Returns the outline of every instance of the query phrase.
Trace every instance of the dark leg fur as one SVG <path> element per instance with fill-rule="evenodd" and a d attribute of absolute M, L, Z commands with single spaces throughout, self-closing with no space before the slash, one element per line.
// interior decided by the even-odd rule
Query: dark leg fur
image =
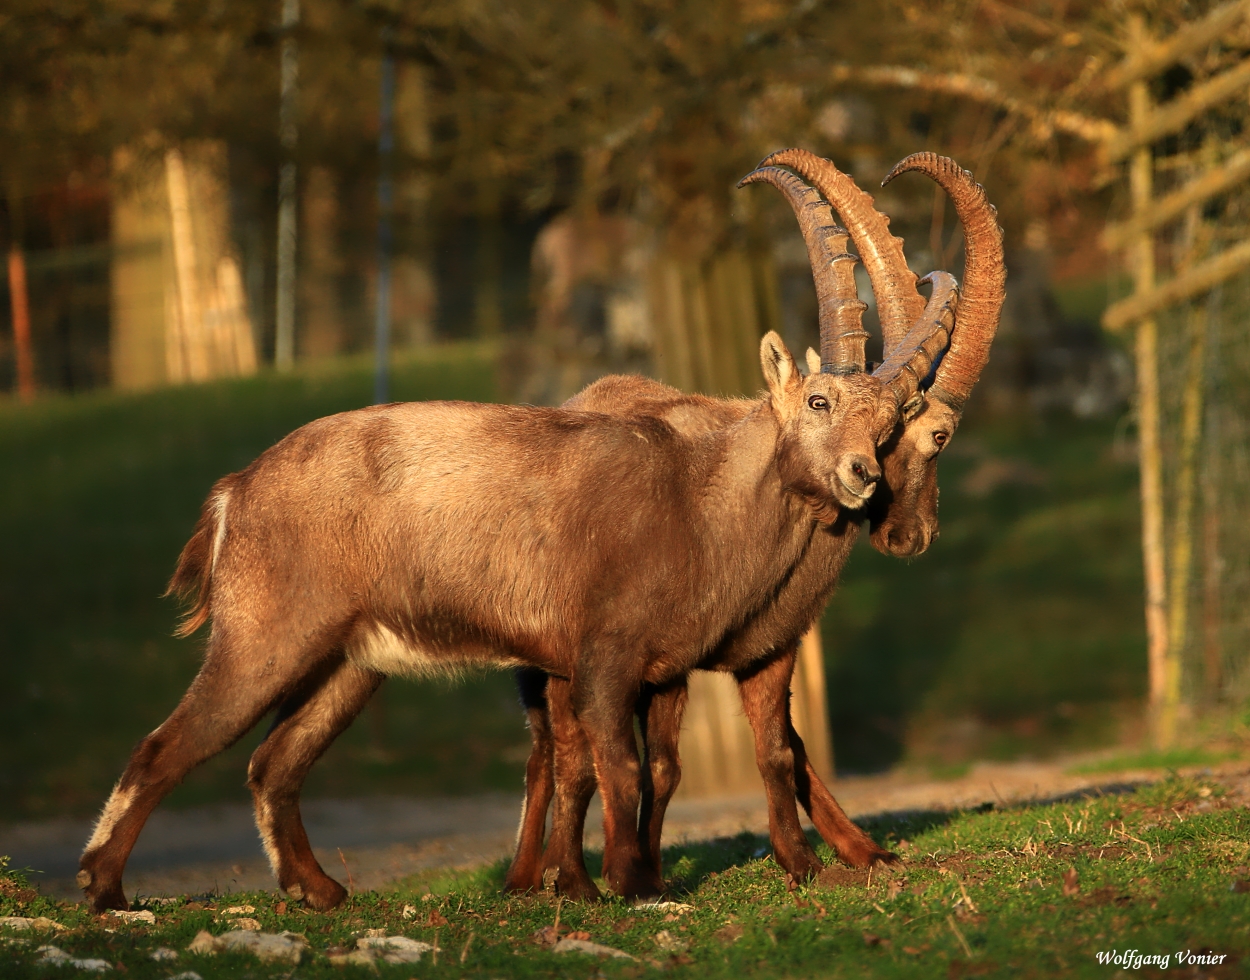
<path fill-rule="evenodd" d="M 228 640 L 215 628 L 203 667 L 170 717 L 136 746 L 80 860 L 78 881 L 93 912 L 129 908 L 122 887 L 122 874 L 129 855 L 148 816 L 163 797 L 200 763 L 229 747 L 253 727 L 309 671 L 317 658 L 280 657 L 267 650 L 262 656 L 247 656 L 228 649 Z"/>
<path fill-rule="evenodd" d="M 281 705 L 270 731 L 250 760 L 248 781 L 254 800 L 257 825 L 273 870 L 282 889 L 311 908 L 324 911 L 338 906 L 348 894 L 342 885 L 326 874 L 313 855 L 299 811 L 299 794 L 308 772 L 337 736 L 349 726 L 384 680 L 383 675 L 340 661 L 321 670 Z"/>
<path fill-rule="evenodd" d="M 640 798 L 640 767 L 633 724 L 634 712 L 642 686 L 640 678 L 628 674 L 625 668 L 633 665 L 624 657 L 612 657 L 608 651 L 599 650 L 581 657 L 573 684 L 573 705 L 590 745 L 604 811 L 604 877 L 614 892 L 626 898 L 650 898 L 659 894 L 643 859 L 637 823 Z"/>
<path fill-rule="evenodd" d="M 738 676 L 739 688 L 745 713 L 751 725 L 755 738 L 757 763 L 764 782 L 768 802 L 770 834 L 775 859 L 789 875 L 792 882 L 803 881 L 822 870 L 823 865 L 807 840 L 800 823 L 796 801 L 795 759 L 790 738 L 792 728 L 789 711 L 790 688 L 797 648 L 792 647 L 750 672 Z"/>
<path fill-rule="evenodd" d="M 584 828 L 586 813 L 596 788 L 596 777 L 590 745 L 583 729 L 573 711 L 571 682 L 553 676 L 547 683 L 547 701 L 553 746 L 555 801 L 551 834 L 542 862 L 543 871 L 555 872 L 555 887 L 558 892 L 571 898 L 592 901 L 602 897 L 585 868 L 583 846 Z"/>
<path fill-rule="evenodd" d="M 547 706 L 547 674 L 531 667 L 515 671 L 522 703 L 526 710 L 532 742 L 532 746 L 526 769 L 525 797 L 514 857 L 504 883 L 503 892 L 522 892 L 542 889 L 543 848 L 546 817 L 555 788 L 552 727 Z"/>
<path fill-rule="evenodd" d="M 646 763 L 643 767 L 639 827 L 643 851 L 643 861 L 651 877 L 650 884 L 658 893 L 663 891 L 661 843 L 663 823 L 667 807 L 680 782 L 681 770 L 679 747 L 681 723 L 688 698 L 687 682 L 683 678 L 663 688 L 648 687 L 639 703 L 638 710 L 646 753 Z"/>
<path fill-rule="evenodd" d="M 867 867 L 874 863 L 892 864 L 898 861 L 898 856 L 880 847 L 866 833 L 849 819 L 835 798 L 812 767 L 801 738 L 791 726 L 790 741 L 794 755 L 797 798 L 811 818 L 823 840 L 835 850 L 840 860 L 853 867 Z"/>

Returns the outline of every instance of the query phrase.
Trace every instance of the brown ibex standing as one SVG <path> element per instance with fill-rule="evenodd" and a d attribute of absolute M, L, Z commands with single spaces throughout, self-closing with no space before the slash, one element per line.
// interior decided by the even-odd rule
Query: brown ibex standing
<path fill-rule="evenodd" d="M 777 861 L 796 879 L 821 867 L 803 834 L 794 804 L 796 794 L 821 834 L 845 862 L 858 866 L 891 858 L 847 818 L 807 760 L 802 741 L 789 721 L 789 689 L 799 637 L 831 595 L 859 527 L 854 516 L 817 530 L 810 549 L 772 606 L 760 611 L 727 645 L 736 642 L 778 652 L 737 673 L 745 711 L 756 735 L 757 756 L 769 803 L 770 832 Z M 929 398 L 915 401 L 882 451 L 884 478 L 869 506 L 874 544 L 882 552 L 905 556 L 924 552 L 937 530 L 936 460 L 955 429 L 962 406 L 986 361 L 1003 299 L 1003 256 L 995 212 L 972 177 L 947 158 L 922 153 L 902 161 L 888 177 L 914 168 L 938 178 L 953 200 L 967 231 L 966 285 L 956 318 L 957 326 Z M 832 312 L 856 301 L 853 282 L 835 280 L 827 242 L 849 270 L 852 258 L 843 254 L 846 234 L 834 229 L 829 203 L 841 213 L 869 272 L 881 311 L 886 352 L 903 343 L 906 322 L 923 304 L 898 242 L 868 196 L 828 161 L 794 150 L 771 156 L 752 177 L 778 185 L 795 209 L 809 249 L 821 313 L 822 337 L 831 327 Z M 505 887 L 519 892 L 540 886 L 544 870 L 554 871 L 557 888 L 574 897 L 594 897 L 598 892 L 585 871 L 581 848 L 582 826 L 595 783 L 583 739 L 569 705 L 567 681 L 523 671 L 520 679 L 534 743 L 527 771 L 527 791 L 516 853 Z M 641 826 L 654 888 L 662 887 L 659 849 L 664 811 L 681 775 L 677 743 L 685 697 L 683 680 L 649 692 L 638 708 L 647 750 Z M 636 411 L 661 416 L 681 428 L 727 425 L 742 411 L 742 402 L 687 396 L 643 379 L 604 379 L 568 403 L 587 410 L 632 399 Z M 781 163 L 801 169 L 808 178 L 818 175 L 828 205 L 767 164 Z M 544 817 L 553 795 L 556 805 L 550 843 L 542 852 Z M 710 656 L 702 669 L 733 669 L 733 654 L 719 661 Z M 947 284 L 938 276 L 933 283 L 935 297 Z"/>
<path fill-rule="evenodd" d="M 121 873 L 152 807 L 195 766 L 230 745 L 276 708 L 276 722 L 248 768 L 262 837 L 281 886 L 316 908 L 334 907 L 345 893 L 312 859 L 299 817 L 297 792 L 308 769 L 388 674 L 444 670 L 471 661 L 533 666 L 571 680 L 570 698 L 589 743 L 599 781 L 612 857 L 603 870 L 612 889 L 630 896 L 654 891 L 638 837 L 639 765 L 633 731 L 634 706 L 645 684 L 661 685 L 692 670 L 738 625 L 769 603 L 807 549 L 818 518 L 863 505 L 881 476 L 875 454 L 946 341 L 948 324 L 939 324 L 887 372 L 863 373 L 863 338 L 849 333 L 828 345 L 830 372 L 803 377 L 777 334 L 769 333 L 760 346 L 767 392 L 738 423 L 690 438 L 657 418 L 452 402 L 387 405 L 310 422 L 213 487 L 170 586 L 198 596 L 184 632 L 212 619 L 204 665 L 170 718 L 137 745 L 82 855 L 78 879 L 93 909 L 126 908 Z"/>

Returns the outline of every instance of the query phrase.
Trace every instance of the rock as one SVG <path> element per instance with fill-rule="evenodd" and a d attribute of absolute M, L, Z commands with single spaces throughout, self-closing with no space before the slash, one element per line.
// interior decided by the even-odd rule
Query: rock
<path fill-rule="evenodd" d="M 216 937 L 207 931 L 201 930 L 196 935 L 188 946 L 186 951 L 195 954 L 211 955 L 217 951 L 216 942 Z"/>
<path fill-rule="evenodd" d="M 200 974 L 193 971 L 184 971 L 184 972 L 171 976 L 168 980 L 203 980 Z"/>
<path fill-rule="evenodd" d="M 260 932 L 262 928 L 260 923 L 257 919 L 244 917 L 240 917 L 231 921 L 230 924 L 237 930 Z"/>
<path fill-rule="evenodd" d="M 157 962 L 172 962 L 178 958 L 178 954 L 175 950 L 165 947 L 160 947 L 150 952 L 150 959 Z"/>
<path fill-rule="evenodd" d="M 356 953 L 368 951 L 390 964 L 411 963 L 419 962 L 424 953 L 432 951 L 434 947 L 428 943 L 401 936 L 371 936 L 358 938 Z"/>
<path fill-rule="evenodd" d="M 250 952 L 264 962 L 276 961 L 298 964 L 307 948 L 307 942 L 303 936 L 287 931 L 277 934 L 266 933 L 249 929 L 237 929 L 215 937 L 206 931 L 199 932 L 187 948 L 188 952 L 204 955 L 210 955 L 224 951 L 240 950 Z"/>
<path fill-rule="evenodd" d="M 665 952 L 679 953 L 687 950 L 689 944 L 675 936 L 669 930 L 663 930 L 654 935 L 654 940 L 658 948 Z"/>
<path fill-rule="evenodd" d="M 402 911 L 402 918 L 405 920 L 411 920 L 415 918 L 418 910 L 414 905 L 408 904 L 404 904 Z"/>
<path fill-rule="evenodd" d="M 154 913 L 149 910 L 128 911 L 112 910 L 109 914 L 113 917 L 129 923 L 142 923 L 150 925 L 155 925 L 156 921 Z"/>
<path fill-rule="evenodd" d="M 362 966 L 377 971 L 376 954 L 372 949 L 359 949 L 349 952 L 330 953 L 329 958 L 330 963 L 336 966 Z"/>
<path fill-rule="evenodd" d="M 691 904 L 671 901 L 647 901 L 635 903 L 633 907 L 641 909 L 645 908 L 650 909 L 662 910 L 679 915 L 694 911 L 695 907 Z"/>
<path fill-rule="evenodd" d="M 587 940 L 581 939 L 561 939 L 550 948 L 553 953 L 570 953 L 574 952 L 589 955 L 606 956 L 634 961 L 636 958 L 623 951 Z"/>
<path fill-rule="evenodd" d="M 68 927 L 42 916 L 32 918 L 15 916 L 0 917 L 0 928 L 9 928 L 15 930 L 35 930 L 39 931 L 58 930 L 64 930 Z"/>
<path fill-rule="evenodd" d="M 105 960 L 96 958 L 87 958 L 81 959 L 72 957 L 63 950 L 55 946 L 48 945 L 37 948 L 36 952 L 43 954 L 39 962 L 61 966 L 72 966 L 78 969 L 90 972 L 104 972 L 112 969 L 112 964 Z"/>
<path fill-rule="evenodd" d="M 246 915 L 255 913 L 256 909 L 251 905 L 241 905 L 229 907 L 223 910 L 222 914 L 229 915 Z"/>

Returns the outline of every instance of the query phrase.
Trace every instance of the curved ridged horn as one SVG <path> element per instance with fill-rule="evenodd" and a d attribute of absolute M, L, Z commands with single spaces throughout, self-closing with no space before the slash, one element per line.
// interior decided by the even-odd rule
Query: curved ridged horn
<path fill-rule="evenodd" d="M 872 373 L 894 396 L 900 408 L 920 388 L 940 359 L 945 363 L 943 356 L 952 342 L 952 334 L 955 330 L 956 308 L 962 309 L 958 283 L 954 276 L 942 271 L 934 271 L 921 280 L 932 284 L 932 293 L 923 311 L 906 336 L 888 355 L 886 360 Z"/>
<path fill-rule="evenodd" d="M 883 186 L 905 171 L 921 172 L 938 183 L 950 197 L 964 229 L 965 243 L 964 282 L 959 305 L 958 327 L 952 339 L 950 349 L 941 364 L 931 391 L 933 395 L 957 410 L 961 410 L 989 358 L 989 351 L 997 329 L 1005 292 L 1006 273 L 1003 255 L 1002 232 L 997 223 L 997 212 L 971 174 L 951 159 L 931 152 L 920 152 L 907 157 L 894 167 L 884 180 Z"/>
<path fill-rule="evenodd" d="M 758 168 L 738 182 L 738 188 L 757 182 L 767 182 L 778 188 L 790 204 L 798 220 L 807 248 L 818 300 L 822 373 L 858 373 L 865 369 L 865 343 L 868 336 L 862 325 L 862 316 L 867 305 L 858 299 L 854 275 L 855 257 L 846 251 L 848 232 L 836 225 L 830 208 L 815 190 L 793 174 L 774 167 Z"/>
<path fill-rule="evenodd" d="M 760 167 L 781 165 L 796 171 L 819 191 L 840 216 L 848 230 L 871 281 L 882 328 L 884 351 L 889 352 L 899 344 L 923 312 L 926 300 L 916 290 L 916 275 L 908 268 L 901 240 L 889 232 L 889 217 L 876 210 L 873 199 L 830 161 L 803 149 L 787 149 L 772 154 L 761 162 Z"/>

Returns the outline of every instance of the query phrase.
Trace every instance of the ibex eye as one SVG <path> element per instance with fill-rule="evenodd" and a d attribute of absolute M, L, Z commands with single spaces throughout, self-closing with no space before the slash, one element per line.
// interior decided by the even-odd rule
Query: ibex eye
<path fill-rule="evenodd" d="M 945 445 L 949 437 L 947 433 L 943 432 L 938 432 L 933 435 L 934 442 L 940 447 Z"/>
<path fill-rule="evenodd" d="M 828 400 L 822 395 L 811 395 L 808 400 L 809 407 L 814 410 L 827 410 L 829 406 Z"/>

